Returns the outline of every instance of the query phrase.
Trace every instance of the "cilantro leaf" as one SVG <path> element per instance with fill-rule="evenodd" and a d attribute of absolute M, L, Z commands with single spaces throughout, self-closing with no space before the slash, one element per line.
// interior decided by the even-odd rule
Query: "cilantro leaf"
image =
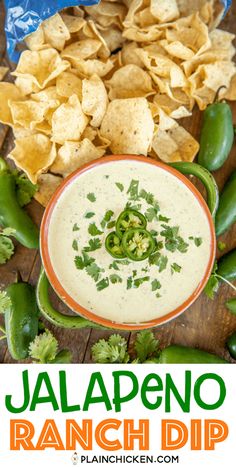
<path fill-rule="evenodd" d="M 182 267 L 176 263 L 172 263 L 174 264 L 171 264 L 171 274 L 174 274 L 174 272 L 178 272 L 179 273 L 181 271 Z"/>
<path fill-rule="evenodd" d="M 141 363 L 142 363 L 146 360 L 151 357 L 154 357 L 158 355 L 158 349 L 159 341 L 155 339 L 154 335 L 151 331 L 147 330 L 145 330 L 138 333 L 136 338 L 135 345 L 135 350 L 138 358 Z"/>
<path fill-rule="evenodd" d="M 11 300 L 9 296 L 8 298 L 7 292 L 3 291 L 0 291 L 0 314 L 4 314 L 11 306 Z"/>
<path fill-rule="evenodd" d="M 211 299 L 213 300 L 216 292 L 218 291 L 220 283 L 219 279 L 213 274 L 214 275 L 211 275 L 204 289 L 205 294 Z"/>
<path fill-rule="evenodd" d="M 153 207 L 149 207 L 145 213 L 145 216 L 149 222 L 151 222 L 155 219 L 157 219 L 157 217 L 158 209 Z"/>
<path fill-rule="evenodd" d="M 91 276 L 94 281 L 96 282 L 98 281 L 100 277 L 100 273 L 104 271 L 104 270 L 99 267 L 95 262 L 93 262 L 87 266 L 86 267 L 86 272 L 87 272 L 89 276 Z"/>
<path fill-rule="evenodd" d="M 150 234 L 154 237 L 158 235 L 158 232 L 154 230 L 150 230 Z"/>
<path fill-rule="evenodd" d="M 107 228 L 110 229 L 112 228 L 116 225 L 116 221 L 112 221 L 107 224 Z"/>
<path fill-rule="evenodd" d="M 74 261 L 77 269 L 81 270 L 93 263 L 95 260 L 95 259 L 88 256 L 86 252 L 82 251 L 82 256 L 76 256 Z"/>
<path fill-rule="evenodd" d="M 179 234 L 179 227 L 177 226 L 172 227 L 164 224 L 162 224 L 163 230 L 159 234 L 165 238 L 165 248 L 169 251 L 174 252 L 177 250 L 181 252 L 182 253 L 186 253 L 189 245 L 183 239 Z"/>
<path fill-rule="evenodd" d="M 196 237 L 190 236 L 189 239 L 194 241 L 195 244 L 198 248 L 202 243 L 203 241 L 201 237 Z"/>
<path fill-rule="evenodd" d="M 96 214 L 93 212 L 87 212 L 84 217 L 89 219 L 90 218 L 94 216 Z"/>
<path fill-rule="evenodd" d="M 89 246 L 84 247 L 83 250 L 83 251 L 88 252 L 94 251 L 101 248 L 102 246 L 101 240 L 98 238 L 93 238 L 95 239 L 90 239 L 89 242 Z"/>
<path fill-rule="evenodd" d="M 139 211 L 141 210 L 142 206 L 141 204 L 132 204 L 131 202 L 127 202 L 125 208 L 126 209 L 130 209 L 134 210 Z"/>
<path fill-rule="evenodd" d="M 104 277 L 101 281 L 97 282 L 96 286 L 98 291 L 101 291 L 109 286 L 109 279 L 107 276 L 105 279 Z"/>
<path fill-rule="evenodd" d="M 79 231 L 80 229 L 80 228 L 76 222 L 73 226 L 72 232 L 73 231 Z"/>
<path fill-rule="evenodd" d="M 139 197 L 139 181 L 133 179 L 131 182 L 129 187 L 127 191 L 127 195 L 128 193 L 129 195 L 130 200 L 132 200 L 136 201 Z"/>
<path fill-rule="evenodd" d="M 108 210 L 105 214 L 103 220 L 101 222 L 101 227 L 104 229 L 106 225 L 111 219 L 114 214 L 115 213 L 111 210 Z"/>
<path fill-rule="evenodd" d="M 93 361 L 96 363 L 128 363 L 129 357 L 127 350 L 127 340 L 119 335 L 115 334 L 110 336 L 108 340 L 101 339 L 96 343 L 93 346 L 91 350 L 92 354 Z"/>
<path fill-rule="evenodd" d="M 117 274 L 111 274 L 109 277 L 110 280 L 112 284 L 120 283 L 122 282 L 122 278 Z"/>
<path fill-rule="evenodd" d="M 132 276 L 129 276 L 127 279 L 127 287 L 126 285 L 127 290 L 131 289 L 133 285 L 133 280 Z"/>
<path fill-rule="evenodd" d="M 87 195 L 87 199 L 91 202 L 95 202 L 96 201 L 96 197 L 94 193 L 88 193 Z"/>
<path fill-rule="evenodd" d="M 95 223 L 91 223 L 88 228 L 88 230 L 89 234 L 93 236 L 102 235 L 103 233 L 103 231 L 100 231 L 96 225 Z"/>
<path fill-rule="evenodd" d="M 115 183 L 118 189 L 122 192 L 124 191 L 124 185 L 121 183 L 117 182 Z"/>
<path fill-rule="evenodd" d="M 151 255 L 150 254 L 149 261 L 149 265 L 156 265 L 158 268 L 159 272 L 161 272 L 166 269 L 168 261 L 168 260 L 167 256 L 161 255 L 159 251 L 155 252 Z"/>
<path fill-rule="evenodd" d="M 30 343 L 29 349 L 29 353 L 30 357 L 34 359 L 39 361 L 39 363 L 46 363 L 50 362 L 54 360 L 56 356 L 58 348 L 58 343 L 56 339 L 53 335 L 49 330 L 47 330 L 42 334 L 41 334 L 35 338 L 33 342 Z"/>
<path fill-rule="evenodd" d="M 161 288 L 161 286 L 160 282 L 156 279 L 155 279 L 151 282 L 152 290 L 153 291 L 155 291 Z"/>
<path fill-rule="evenodd" d="M 164 216 L 160 214 L 158 217 L 158 220 L 164 222 L 168 223 L 170 219 L 170 218 Z"/>
<path fill-rule="evenodd" d="M 14 245 L 11 239 L 1 234 L 0 237 L 0 264 L 4 264 L 10 259 L 14 252 Z"/>
<path fill-rule="evenodd" d="M 76 239 L 74 239 L 72 243 L 72 248 L 76 251 L 78 251 L 78 243 Z"/>
<path fill-rule="evenodd" d="M 143 283 L 148 281 L 150 280 L 150 276 L 146 276 L 144 277 L 139 278 L 135 279 L 134 279 L 133 283 L 133 287 L 135 288 L 139 288 Z"/>
<path fill-rule="evenodd" d="M 21 207 L 22 207 L 28 204 L 31 200 L 37 191 L 38 190 L 38 186 L 33 184 L 24 173 L 20 174 L 17 170 L 13 170 L 12 173 L 14 177 L 16 185 L 16 193 L 18 202 Z"/>
<path fill-rule="evenodd" d="M 122 260 L 115 260 L 109 265 L 109 269 L 112 269 L 119 270 L 119 265 L 126 265 L 130 264 L 129 260 L 124 259 Z"/>

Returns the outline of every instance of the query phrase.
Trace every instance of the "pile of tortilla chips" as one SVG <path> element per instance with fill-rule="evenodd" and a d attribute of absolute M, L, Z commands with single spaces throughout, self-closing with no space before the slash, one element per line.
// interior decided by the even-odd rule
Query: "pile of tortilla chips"
<path fill-rule="evenodd" d="M 232 43 L 234 35 L 216 28 L 221 14 L 216 1 L 192 0 L 103 0 L 97 6 L 69 8 L 47 20 L 25 40 L 28 49 L 22 53 L 16 69 L 12 74 L 16 77 L 15 84 L 0 82 L 0 121 L 11 126 L 15 137 L 15 146 L 9 156 L 20 170 L 24 171 L 32 182 L 40 185 L 36 197 L 44 206 L 63 178 L 85 163 L 101 157 L 105 154 L 140 154 L 160 159 L 166 163 L 179 160 L 192 161 L 199 150 L 199 143 L 179 124 L 179 119 L 190 117 L 195 103 L 202 110 L 214 100 L 218 87 L 225 86 L 220 95 L 231 100 L 236 100 L 236 67 L 232 60 L 235 53 Z"/>

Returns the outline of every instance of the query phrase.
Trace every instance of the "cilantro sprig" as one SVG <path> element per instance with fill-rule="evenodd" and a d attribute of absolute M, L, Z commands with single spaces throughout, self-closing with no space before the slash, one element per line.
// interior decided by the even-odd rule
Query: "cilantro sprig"
<path fill-rule="evenodd" d="M 1 231 L 0 232 L 0 264 L 4 264 L 11 258 L 14 253 L 14 246 L 13 241 L 9 237 L 14 235 L 15 231 L 15 230 L 10 228 L 6 228 Z"/>

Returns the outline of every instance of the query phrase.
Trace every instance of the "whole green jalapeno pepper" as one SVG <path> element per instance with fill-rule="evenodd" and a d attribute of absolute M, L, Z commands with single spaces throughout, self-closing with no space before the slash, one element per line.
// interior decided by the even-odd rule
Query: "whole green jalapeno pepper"
<path fill-rule="evenodd" d="M 215 221 L 216 235 L 218 236 L 224 233 L 236 220 L 236 169 L 230 177 L 226 183 L 220 196 L 219 205 L 216 215 L 216 223 Z"/>
<path fill-rule="evenodd" d="M 164 364 L 209 364 L 215 364 L 228 363 L 227 361 L 217 356 L 207 352 L 197 349 L 190 348 L 178 345 L 172 345 L 162 350 L 159 359 L 159 363 Z"/>
<path fill-rule="evenodd" d="M 232 313 L 236 315 L 236 298 L 232 298 L 226 301 L 226 306 L 231 312 Z"/>
<path fill-rule="evenodd" d="M 226 344 L 230 354 L 235 360 L 236 358 L 236 332 L 234 332 L 227 340 Z"/>
<path fill-rule="evenodd" d="M 232 281 L 236 280 L 236 248 L 226 254 L 222 256 L 218 262 L 218 265 L 217 274 L 222 277 L 228 281 Z"/>
<path fill-rule="evenodd" d="M 39 311 L 37 306 L 35 289 L 30 284 L 23 282 L 19 282 L 9 285 L 6 289 L 6 293 L 10 300 L 10 304 L 5 312 L 5 324 L 8 347 L 10 353 L 13 359 L 18 360 L 27 358 L 30 342 L 34 340 L 38 332 Z"/>
<path fill-rule="evenodd" d="M 42 268 L 39 278 L 36 291 L 38 307 L 43 316 L 50 322 L 56 326 L 64 328 L 76 329 L 87 328 L 105 328 L 84 318 L 80 316 L 74 316 L 66 315 L 60 312 L 53 307 L 50 301 L 48 291 L 49 293 L 49 282 L 45 273 L 44 269 Z"/>
<path fill-rule="evenodd" d="M 234 140 L 234 131 L 231 107 L 225 102 L 215 102 L 207 107 L 204 113 L 200 141 L 200 149 L 198 157 L 198 161 L 202 166 L 211 171 L 215 171 L 221 167 L 229 156 Z"/>
<path fill-rule="evenodd" d="M 23 245 L 28 248 L 39 248 L 39 230 L 27 213 L 19 205 L 16 196 L 16 187 L 14 178 L 4 160 L 0 157 L 0 225 L 3 227 L 9 227 L 15 230 L 14 237 Z"/>
<path fill-rule="evenodd" d="M 207 194 L 207 202 L 208 206 L 213 218 L 214 218 L 218 207 L 219 197 L 218 187 L 214 178 L 210 172 L 205 168 L 196 163 L 188 162 L 176 162 L 168 164 L 169 165 L 185 175 L 193 175 L 197 177 L 201 181 L 205 187 Z"/>

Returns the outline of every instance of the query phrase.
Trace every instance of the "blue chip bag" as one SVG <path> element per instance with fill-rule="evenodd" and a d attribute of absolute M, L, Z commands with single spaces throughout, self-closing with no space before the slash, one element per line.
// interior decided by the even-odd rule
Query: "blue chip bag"
<path fill-rule="evenodd" d="M 7 12 L 5 29 L 7 41 L 7 49 L 9 57 L 12 61 L 17 62 L 20 54 L 16 50 L 17 44 L 23 41 L 26 36 L 37 30 L 41 22 L 52 16 L 64 8 L 69 7 L 82 5 L 90 6 L 99 3 L 99 0 L 49 0 L 4 0 Z M 232 2 L 232 0 L 221 0 L 224 6 L 226 14 Z"/>

